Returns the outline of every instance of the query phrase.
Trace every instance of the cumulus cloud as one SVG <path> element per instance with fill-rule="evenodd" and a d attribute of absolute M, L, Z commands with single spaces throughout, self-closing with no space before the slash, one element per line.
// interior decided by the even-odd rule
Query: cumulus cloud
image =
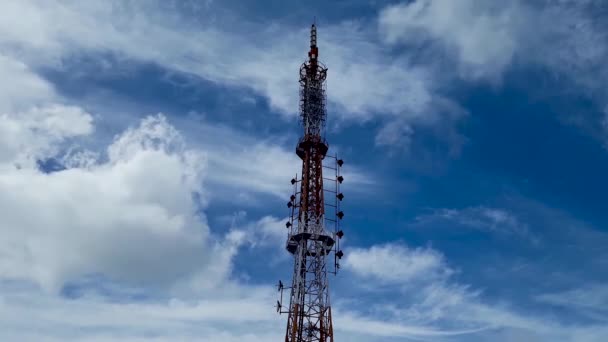
<path fill-rule="evenodd" d="M 80 139 L 90 139 L 94 130 L 93 116 L 81 107 L 66 104 L 50 83 L 38 75 L 35 70 L 11 57 L 1 55 L 0 66 L 6 76 L 0 84 L 5 91 L 0 99 L 0 180 L 3 221 L 0 227 L 4 237 L 0 245 L 0 278 L 28 280 L 52 292 L 57 292 L 66 284 L 90 275 L 100 274 L 127 285 L 147 284 L 151 287 L 172 287 L 175 292 L 214 287 L 230 275 L 233 257 L 245 239 L 237 232 L 225 237 L 211 236 L 204 216 L 199 212 L 206 198 L 202 182 L 207 162 L 206 155 L 199 150 L 187 147 L 183 136 L 161 115 L 147 117 L 137 126 L 121 132 L 105 150 L 87 150 L 77 146 Z M 49 159 L 61 164 L 62 168 L 49 173 L 39 169 L 38 162 Z M 48 49 L 54 41 L 37 41 L 28 36 L 28 42 Z M 67 9 L 60 6 L 52 8 L 62 13 Z M 25 4 L 9 3 L 7 9 Z M 8 34 L 27 34 L 27 30 Z"/>
<path fill-rule="evenodd" d="M 201 192 L 201 175 L 204 169 L 204 157 L 200 153 L 186 149 L 180 144 L 179 136 L 161 115 L 145 119 L 138 128 L 129 129 L 108 147 L 108 161 L 85 168 L 72 168 L 48 174 L 37 169 L 35 165 L 19 168 L 5 168 L 0 175 L 3 240 L 0 244 L 2 258 L 0 272 L 4 277 L 29 279 L 49 288 L 58 288 L 67 280 L 90 273 L 99 273 L 122 280 L 137 282 L 150 281 L 154 283 L 177 278 L 194 270 L 208 262 L 211 254 L 207 246 L 208 228 L 202 219 L 196 216 L 197 204 L 192 194 Z M 43 129 L 48 129 L 52 138 L 77 133 L 87 133 L 90 129 L 90 116 L 78 109 L 38 111 L 36 120 L 43 128 L 33 141 L 24 141 L 25 150 L 38 145 L 35 140 L 46 136 Z M 48 156 L 45 144 L 37 158 Z M 52 148 L 53 139 L 48 138 L 42 143 L 50 143 Z"/>
<path fill-rule="evenodd" d="M 35 107 L 23 112 L 0 114 L 0 165 L 10 165 L 20 167 L 31 167 L 39 159 L 56 155 L 58 144 L 69 138 L 90 134 L 93 130 L 92 121 L 92 116 L 79 107 L 54 104 L 41 107 Z"/>
<path fill-rule="evenodd" d="M 181 284 L 198 278 L 197 287 L 212 286 L 220 282 L 230 273 L 232 258 L 242 241 L 236 233 L 222 241 L 211 238 L 204 218 L 199 211 L 204 194 L 202 179 L 206 163 L 204 153 L 187 147 L 182 136 L 160 115 L 144 119 L 138 127 L 133 127 L 118 135 L 104 153 L 68 147 L 66 141 L 90 135 L 93 131 L 93 116 L 78 106 L 59 104 L 63 100 L 56 95 L 51 85 L 22 64 L 3 58 L 0 66 L 7 70 L 13 70 L 15 98 L 3 99 L 0 127 L 3 142 L 0 151 L 0 181 L 3 222 L 1 226 L 4 238 L 0 245 L 0 274 L 1 278 L 29 280 L 54 293 L 68 282 L 90 274 L 101 274 L 115 280 L 137 285 L 145 283 L 153 287 L 168 286 L 180 279 Z M 55 158 L 65 169 L 50 173 L 38 169 L 37 161 Z"/>
<path fill-rule="evenodd" d="M 0 99 L 0 166 L 4 168 L 9 167 L 31 167 L 39 158 L 53 156 L 57 151 L 57 147 L 63 142 L 71 138 L 90 134 L 93 130 L 92 116 L 79 106 L 65 105 L 58 102 L 59 98 L 54 91 L 53 86 L 24 64 L 16 59 L 0 54 L 0 72 L 5 76 L 0 83 L 1 94 Z"/>
<path fill-rule="evenodd" d="M 3 217 L 0 229 L 3 237 L 0 243 L 0 339 L 34 341 L 75 340 L 137 340 L 154 333 L 161 340 L 196 340 L 203 336 L 211 340 L 255 341 L 280 337 L 279 317 L 269 308 L 275 297 L 271 287 L 241 286 L 231 280 L 232 264 L 240 246 L 248 242 L 245 229 L 234 229 L 223 237 L 212 234 L 200 209 L 204 190 L 202 181 L 206 168 L 206 155 L 199 150 L 190 148 L 181 134 L 161 114 L 144 118 L 137 126 L 130 127 L 116 137 L 101 153 L 64 147 L 65 140 L 88 137 L 93 131 L 92 115 L 78 107 L 50 103 L 43 106 L 33 105 L 22 112 L 4 114 L 0 123 L 0 132 L 14 132 L 12 145 L 3 144 L 0 165 L 0 213 Z M 251 226 L 252 234 L 271 236 L 275 219 L 265 218 Z M 36 161 L 53 158 L 62 163 L 64 168 L 50 172 L 41 171 Z M 76 301 L 58 294 L 80 293 Z M 149 302 L 130 298 L 139 295 L 153 299 Z M 23 329 L 25 321 L 37 326 Z M 50 97 L 48 101 L 59 101 L 58 97 Z M 16 161 L 28 160 L 15 167 Z"/>
<path fill-rule="evenodd" d="M 3 238 L 0 242 L 0 312 L 0 339 L 43 341 L 66 340 L 137 340 L 152 333 L 165 340 L 173 340 L 178 336 L 185 340 L 194 340 L 203 336 L 207 339 L 249 341 L 280 336 L 267 331 L 280 331 L 278 319 L 266 305 L 275 299 L 270 287 L 241 286 L 231 280 L 232 264 L 240 246 L 247 242 L 245 231 L 236 229 L 223 236 L 213 235 L 200 211 L 206 160 L 204 153 L 188 147 L 182 136 L 162 115 L 150 116 L 118 135 L 102 154 L 64 152 L 59 146 L 66 137 L 86 136 L 92 132 L 91 116 L 79 108 L 56 105 L 47 110 L 31 109 L 35 120 L 23 115 L 15 117 L 12 123 L 25 131 L 30 128 L 40 134 L 22 134 L 16 153 L 6 156 L 0 169 L 0 213 L 3 217 L 0 228 Z M 17 167 L 12 166 L 23 152 L 33 159 L 56 157 L 64 162 L 64 169 L 48 173 L 39 169 L 35 162 Z M 272 234 L 265 226 L 272 219 L 264 219 L 255 225 L 254 234 Z M 64 291 L 76 291 L 82 296 L 73 301 L 58 294 Z M 131 295 L 153 296 L 151 302 L 132 300 Z M 35 322 L 36 327 L 22 329 L 24 321 Z M 231 325 L 233 329 L 216 328 L 218 322 Z M 6 129 L 7 121 L 0 121 L 0 129 Z M 127 302 L 112 302 L 121 297 Z M 27 125 L 36 121 L 35 129 Z M 191 322 L 198 322 L 196 329 Z"/>

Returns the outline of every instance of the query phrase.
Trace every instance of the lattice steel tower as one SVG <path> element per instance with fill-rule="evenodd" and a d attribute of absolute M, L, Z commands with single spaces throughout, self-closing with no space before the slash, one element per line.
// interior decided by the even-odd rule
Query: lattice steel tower
<path fill-rule="evenodd" d="M 300 115 L 304 133 L 297 144 L 296 153 L 302 161 L 301 180 L 297 176 L 291 180 L 294 190 L 287 205 L 290 209 L 290 219 L 286 224 L 288 235 L 286 247 L 287 251 L 294 255 L 293 281 L 290 287 L 285 287 L 281 281 L 278 286 L 281 296 L 277 304 L 277 312 L 288 314 L 285 342 L 315 341 L 333 342 L 333 329 L 327 273 L 336 273 L 339 268 L 338 260 L 344 255 L 339 248 L 339 241 L 344 235 L 339 226 L 340 221 L 344 216 L 339 206 L 344 196 L 340 191 L 340 185 L 344 179 L 339 173 L 344 162 L 335 156 L 327 156 L 329 146 L 323 136 L 326 118 L 326 104 L 325 83 L 328 69 L 318 61 L 317 34 L 314 23 L 311 28 L 311 36 L 309 58 L 300 68 Z M 282 301 L 284 289 L 289 289 L 289 307 L 284 310 Z M 323 169 L 330 169 L 336 178 L 323 178 Z M 331 160 L 331 166 L 324 165 L 324 161 Z M 326 202 L 325 198 L 329 193 L 332 200 Z"/>

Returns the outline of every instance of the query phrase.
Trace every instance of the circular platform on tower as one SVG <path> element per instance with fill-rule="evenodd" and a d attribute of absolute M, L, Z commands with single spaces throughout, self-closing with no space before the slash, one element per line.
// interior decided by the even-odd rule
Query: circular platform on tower
<path fill-rule="evenodd" d="M 288 240 L 286 248 L 289 252 L 293 254 L 297 251 L 297 247 L 301 241 L 305 240 L 312 241 L 319 241 L 323 242 L 325 249 L 325 254 L 330 251 L 335 243 L 334 237 L 330 235 L 326 232 L 322 234 L 316 234 L 304 232 L 292 235 Z M 308 252 L 308 255 L 316 254 Z"/>

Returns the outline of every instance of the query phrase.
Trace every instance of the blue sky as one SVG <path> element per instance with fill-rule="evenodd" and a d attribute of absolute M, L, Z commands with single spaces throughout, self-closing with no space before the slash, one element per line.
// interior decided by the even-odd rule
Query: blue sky
<path fill-rule="evenodd" d="M 332 151 L 344 158 L 344 254 L 341 273 L 330 281 L 337 341 L 603 341 L 608 334 L 608 229 L 604 195 L 608 190 L 608 104 L 606 95 L 608 44 L 605 2 L 592 0 L 482 1 L 470 0 L 253 2 L 229 1 L 31 1 L 4 1 L 0 7 L 0 211 L 0 341 L 265 341 L 282 339 L 286 317 L 275 315 L 276 281 L 290 279 L 292 262 L 284 248 L 286 207 L 291 179 L 300 167 L 293 147 L 301 133 L 297 120 L 299 64 L 306 58 L 311 20 L 317 19 L 321 60 L 328 66 L 328 138 Z"/>

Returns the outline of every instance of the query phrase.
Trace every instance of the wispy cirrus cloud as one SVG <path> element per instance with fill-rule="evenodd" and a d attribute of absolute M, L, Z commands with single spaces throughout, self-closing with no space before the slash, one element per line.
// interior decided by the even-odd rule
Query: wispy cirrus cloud
<path fill-rule="evenodd" d="M 177 339 L 185 341 L 196 341 L 202 338 L 211 341 L 254 341 L 280 339 L 282 323 L 272 310 L 267 309 L 274 299 L 274 293 L 270 288 L 262 290 L 248 289 L 232 296 L 216 292 L 210 297 L 205 297 L 205 292 L 201 292 L 199 299 L 185 301 L 177 299 L 146 301 L 110 301 L 106 298 L 92 295 L 87 295 L 76 300 L 50 295 L 35 289 L 4 285 L 0 296 L 1 322 L 0 338 L 5 340 L 40 341 L 142 341 L 152 339 L 156 341 L 171 341 Z M 24 329 L 23 325 L 27 320 L 29 328 Z"/>
<path fill-rule="evenodd" d="M 513 65 L 519 63 L 531 63 L 541 65 L 572 78 L 576 82 L 593 87 L 588 78 L 607 52 L 608 42 L 597 11 L 602 6 L 597 1 L 557 1 L 529 2 L 510 0 L 499 3 L 485 3 L 473 0 L 453 2 L 444 0 L 419 0 L 386 6 L 379 15 L 379 27 L 385 41 L 390 44 L 420 44 L 428 42 L 441 48 L 449 54 L 451 60 L 458 61 L 460 77 L 466 78 L 494 80 L 501 77 Z"/>
<path fill-rule="evenodd" d="M 167 69 L 192 74 L 221 85 L 248 88 L 267 98 L 271 107 L 280 113 L 290 116 L 297 113 L 298 83 L 293 80 L 305 56 L 308 29 L 296 29 L 281 24 L 259 25 L 242 20 L 229 30 L 210 25 L 212 20 L 206 21 L 199 18 L 210 18 L 215 14 L 208 8 L 199 8 L 196 12 L 196 19 L 175 9 L 168 11 L 159 1 L 145 4 L 111 1 L 92 4 L 72 1 L 57 3 L 12 1 L 6 4 L 0 20 L 0 43 L 6 54 L 17 55 L 31 67 L 59 69 L 72 58 L 84 54 L 114 54 L 122 59 L 154 63 Z M 393 57 L 377 40 L 373 26 L 364 21 L 347 20 L 322 27 L 319 35 L 322 58 L 330 66 L 329 101 L 332 112 L 349 122 L 361 122 L 376 118 L 408 126 L 426 125 L 437 126 L 460 119 L 463 111 L 457 104 L 442 95 L 442 82 L 432 70 L 425 65 L 411 62 L 408 56 Z M 107 71 L 117 68 L 100 63 Z M 12 19 L 18 16 L 23 17 L 19 22 Z M 301 41 L 301 45 L 292 42 Z"/>
<path fill-rule="evenodd" d="M 499 5 L 469 0 L 455 2 L 438 0 L 419 0 L 391 5 L 384 8 L 379 15 L 379 26 L 384 39 L 388 44 L 419 44 L 429 41 L 440 44 L 458 61 L 459 73 L 462 77 L 475 79 L 484 78 L 494 79 L 502 76 L 503 71 L 511 64 L 519 46 L 519 40 L 523 24 L 526 24 L 527 12 L 517 1 L 507 1 Z"/>
<path fill-rule="evenodd" d="M 275 198 L 286 199 L 294 189 L 289 180 L 301 172 L 301 161 L 297 156 L 294 151 L 277 142 L 285 139 L 281 136 L 270 136 L 260 137 L 223 125 L 214 124 L 206 121 L 194 122 L 178 118 L 173 118 L 182 133 L 189 138 L 190 143 L 205 151 L 208 164 L 208 170 L 206 177 L 209 191 L 214 198 L 221 200 L 235 201 L 246 207 L 256 207 L 260 205 L 259 201 L 255 200 L 255 195 L 269 195 Z M 341 172 L 344 178 L 343 189 L 349 193 L 362 194 L 372 191 L 376 191 L 379 185 L 373 174 L 364 169 L 363 165 L 352 164 L 347 160 Z M 332 177 L 330 170 L 326 170 L 328 179 Z"/>
<path fill-rule="evenodd" d="M 608 301 L 608 286 L 601 284 L 591 284 L 580 288 L 572 289 L 560 292 L 543 294 L 536 297 L 538 301 L 570 310 L 573 309 L 581 315 L 597 320 L 607 322 L 608 320 L 608 311 L 607 307 Z"/>
<path fill-rule="evenodd" d="M 397 283 L 407 283 L 424 275 L 430 278 L 441 277 L 452 272 L 446 266 L 442 255 L 433 249 L 427 248 L 408 248 L 407 246 L 399 244 L 385 244 L 387 245 L 374 246 L 367 248 L 358 248 L 350 250 L 344 262 L 344 266 L 352 272 L 360 276 L 373 278 L 380 282 Z"/>
<path fill-rule="evenodd" d="M 198 21 L 188 20 L 187 15 L 178 11 L 164 13 L 160 3 L 141 4 L 118 2 L 87 4 L 71 1 L 61 3 L 13 2 L 6 4 L 0 29 L 3 33 L 2 44 L 15 53 L 20 50 L 27 61 L 35 65 L 48 63 L 48 57 L 38 58 L 35 53 L 42 50 L 59 62 L 73 55 L 85 52 L 114 52 L 134 59 L 155 62 L 166 67 L 198 75 L 204 78 L 221 83 L 248 86 L 268 97 L 272 106 L 286 113 L 297 113 L 298 84 L 292 80 L 306 54 L 307 29 L 296 30 L 273 25 L 257 28 L 255 34 L 244 31 L 237 34 L 232 31 L 213 28 Z M 379 46 L 370 41 L 370 32 L 354 21 L 326 27 L 320 37 L 322 46 L 327 46 L 324 56 L 335 72 L 330 90 L 332 94 L 329 100 L 355 116 L 367 116 L 377 112 L 401 112 L 405 115 L 416 115 L 423 106 L 429 106 L 432 95 L 427 88 L 427 77 L 422 70 L 408 69 L 407 64 L 390 61 Z M 28 17 L 16 22 L 9 20 L 16 13 L 29 13 Z M 367 86 L 370 82 L 378 85 L 371 94 Z M 302 37 L 302 44 L 293 44 L 295 37 Z M 201 8 L 200 16 L 211 15 Z M 147 39 L 150 35 L 157 38 L 153 40 Z"/>
<path fill-rule="evenodd" d="M 456 225 L 465 228 L 477 230 L 486 232 L 520 236 L 533 238 L 527 224 L 519 218 L 511 211 L 505 209 L 481 206 L 458 209 L 440 208 L 442 209 L 434 209 L 428 214 L 423 214 L 415 217 L 415 225 L 433 226 Z"/>
<path fill-rule="evenodd" d="M 532 68 L 543 71 L 546 79 L 542 87 L 530 90 L 534 97 L 549 100 L 558 96 L 583 96 L 594 100 L 600 113 L 606 105 L 606 91 L 604 85 L 608 79 L 608 70 L 602 65 L 608 54 L 608 36 L 604 19 L 605 7 L 601 1 L 588 0 L 580 1 L 529 1 L 511 0 L 498 3 L 469 0 L 458 1 L 434 0 L 401 1 L 387 6 L 379 13 L 379 28 L 382 39 L 390 46 L 404 46 L 416 49 L 424 56 L 442 56 L 442 59 L 430 58 L 446 78 L 454 77 L 469 82 L 488 82 L 496 86 L 502 84 L 505 75 L 511 71 Z M 592 113 L 584 115 L 576 113 L 563 113 L 562 121 L 579 126 L 593 135 L 605 140 L 606 127 L 603 123 L 607 120 Z"/>
<path fill-rule="evenodd" d="M 460 283 L 443 255 L 436 250 L 411 248 L 403 244 L 385 244 L 352 251 L 355 256 L 346 256 L 345 269 L 356 277 L 366 281 L 360 282 L 358 296 L 373 296 L 386 290 L 387 283 L 391 285 L 391 295 L 387 298 L 375 297 L 374 304 L 366 308 L 366 312 L 373 312 L 374 317 L 384 318 L 383 324 L 394 325 L 394 329 L 386 328 L 395 336 L 424 340 L 431 339 L 449 340 L 484 341 L 490 339 L 510 342 L 515 335 L 520 340 L 594 341 L 600 341 L 603 334 L 607 331 L 602 321 L 595 320 L 584 324 L 574 324 L 554 320 L 550 315 L 530 314 L 519 310 L 504 302 L 489 302 L 482 290 L 475 290 L 472 286 Z M 538 299 L 558 305 L 567 303 L 572 305 L 575 297 L 583 293 L 584 289 L 571 291 L 566 300 L 556 300 L 559 296 L 543 295 Z M 382 327 L 379 322 L 367 324 L 360 322 L 362 332 L 366 327 Z M 362 255 L 368 258 L 369 262 L 361 262 Z M 373 267 L 366 266 L 373 263 Z M 356 302 L 349 305 L 356 306 Z"/>

